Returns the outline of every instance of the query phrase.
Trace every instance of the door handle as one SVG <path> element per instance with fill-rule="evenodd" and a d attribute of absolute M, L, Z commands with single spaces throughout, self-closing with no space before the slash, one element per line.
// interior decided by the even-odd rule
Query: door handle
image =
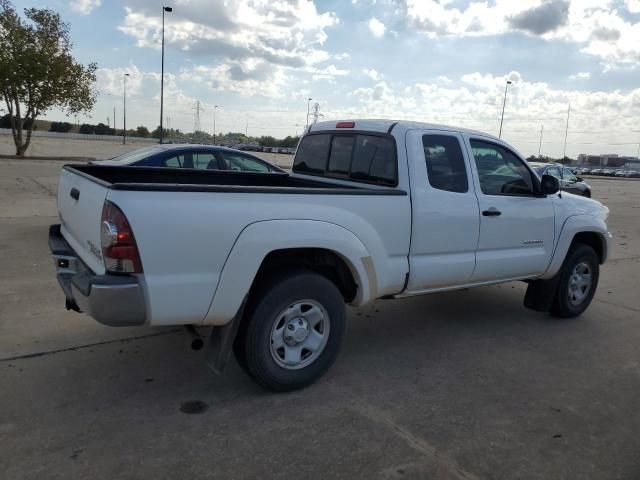
<path fill-rule="evenodd" d="M 500 216 L 501 214 L 502 213 L 495 208 L 493 207 L 489 209 L 482 212 L 482 215 L 485 216 Z"/>
<path fill-rule="evenodd" d="M 71 198 L 76 199 L 74 200 L 79 200 L 80 193 L 78 189 L 74 187 L 70 190 L 70 194 Z"/>

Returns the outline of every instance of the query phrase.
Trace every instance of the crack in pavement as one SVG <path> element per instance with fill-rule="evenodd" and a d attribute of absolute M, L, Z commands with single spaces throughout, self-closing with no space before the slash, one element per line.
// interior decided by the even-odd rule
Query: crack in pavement
<path fill-rule="evenodd" d="M 439 452 L 435 447 L 421 437 L 417 436 L 409 430 L 398 423 L 389 415 L 383 410 L 360 399 L 351 393 L 340 387 L 329 379 L 326 383 L 335 391 L 356 406 L 353 410 L 367 419 L 383 426 L 390 430 L 398 437 L 408 444 L 409 447 L 430 458 L 450 473 L 454 474 L 457 478 L 465 480 L 480 480 L 477 476 L 467 471 L 453 460 Z"/>
<path fill-rule="evenodd" d="M 56 193 L 50 190 L 47 186 L 40 182 L 36 180 L 32 177 L 28 175 L 25 175 L 25 177 L 32 181 L 34 183 L 48 194 L 53 197 L 56 197 Z"/>
<path fill-rule="evenodd" d="M 34 358 L 67 352 L 79 350 L 92 347 L 117 343 L 125 343 L 129 341 L 150 338 L 180 332 L 180 328 L 143 335 L 110 340 L 81 345 L 40 352 L 18 355 L 10 357 L 0 358 L 0 362 L 3 362 Z"/>

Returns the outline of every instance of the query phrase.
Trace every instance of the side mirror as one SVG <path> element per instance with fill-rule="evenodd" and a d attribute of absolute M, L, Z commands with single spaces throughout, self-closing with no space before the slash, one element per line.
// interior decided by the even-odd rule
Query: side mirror
<path fill-rule="evenodd" d="M 583 182 L 583 178 L 578 176 L 576 178 L 576 182 Z"/>
<path fill-rule="evenodd" d="M 558 179 L 552 175 L 544 174 L 541 179 L 541 190 L 543 194 L 548 195 L 554 194 L 558 192 L 560 188 L 560 184 Z"/>

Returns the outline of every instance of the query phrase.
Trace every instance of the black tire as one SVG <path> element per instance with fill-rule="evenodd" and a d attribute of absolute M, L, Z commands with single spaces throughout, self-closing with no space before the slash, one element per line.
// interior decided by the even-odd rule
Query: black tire
<path fill-rule="evenodd" d="M 346 311 L 344 300 L 338 288 L 327 278 L 312 272 L 299 270 L 263 280 L 253 293 L 255 301 L 250 303 L 234 346 L 234 351 L 240 366 L 262 386 L 271 391 L 282 392 L 300 389 L 314 382 L 328 370 L 336 358 L 344 335 Z M 272 333 L 276 323 L 282 324 L 280 313 L 293 305 L 304 300 L 310 300 L 323 307 L 327 314 L 329 327 L 326 341 L 323 348 L 312 362 L 295 370 L 286 368 L 278 363 L 272 353 Z"/>
<path fill-rule="evenodd" d="M 584 312 L 590 304 L 596 291 L 599 277 L 599 260 L 598 256 L 593 248 L 584 244 L 576 244 L 570 250 L 559 274 L 560 277 L 554 300 L 551 306 L 550 313 L 554 316 L 562 318 L 570 318 L 578 316 Z M 588 291 L 585 291 L 586 295 L 577 304 L 570 300 L 569 290 L 572 276 L 576 267 L 582 264 L 588 265 L 591 277 L 591 284 Z"/>

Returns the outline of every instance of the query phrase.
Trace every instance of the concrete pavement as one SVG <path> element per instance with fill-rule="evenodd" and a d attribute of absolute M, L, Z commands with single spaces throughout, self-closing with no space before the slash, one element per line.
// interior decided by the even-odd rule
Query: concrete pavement
<path fill-rule="evenodd" d="M 233 361 L 225 376 L 215 376 L 205 368 L 202 353 L 188 351 L 188 338 L 178 329 L 104 328 L 86 316 L 64 311 L 64 298 L 56 282 L 47 246 L 47 227 L 56 220 L 54 191 L 61 162 L 0 161 L 0 376 L 0 471 L 3 479 L 138 478 L 428 478 L 461 479 L 640 478 L 640 416 L 639 412 L 640 378 L 640 183 L 591 179 L 595 198 L 603 200 L 611 209 L 610 226 L 616 237 L 612 261 L 603 267 L 596 300 L 581 318 L 563 321 L 523 309 L 524 284 L 515 283 L 403 300 L 380 301 L 365 309 L 350 310 L 348 335 L 337 363 L 321 381 L 306 390 L 285 395 L 267 393 L 255 385 Z M 191 401 L 201 401 L 201 414 L 185 414 Z"/>

